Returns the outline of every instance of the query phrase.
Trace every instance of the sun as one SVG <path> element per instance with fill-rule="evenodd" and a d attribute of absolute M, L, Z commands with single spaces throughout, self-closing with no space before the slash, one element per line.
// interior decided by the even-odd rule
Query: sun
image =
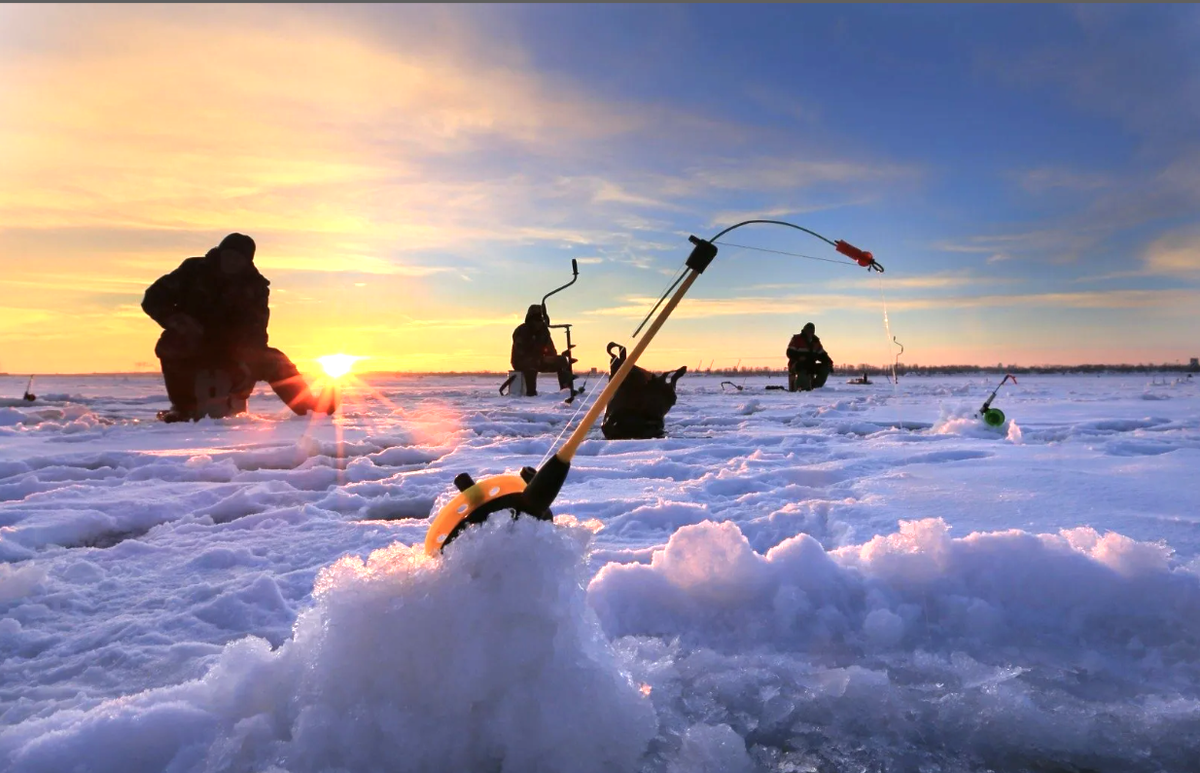
<path fill-rule="evenodd" d="M 320 364 L 326 375 L 333 379 L 337 379 L 349 374 L 356 362 L 366 358 L 357 356 L 344 354 L 333 354 L 316 358 L 316 362 Z"/>

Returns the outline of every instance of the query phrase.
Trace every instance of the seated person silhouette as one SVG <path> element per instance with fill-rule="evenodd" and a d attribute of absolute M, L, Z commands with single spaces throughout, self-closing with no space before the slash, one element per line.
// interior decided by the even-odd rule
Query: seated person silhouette
<path fill-rule="evenodd" d="M 555 373 L 558 378 L 559 389 L 573 389 L 572 359 L 566 354 L 558 354 L 551 337 L 549 316 L 541 304 L 533 304 L 528 307 L 525 322 L 514 329 L 510 360 L 512 369 L 522 374 L 526 396 L 536 396 L 537 373 Z"/>

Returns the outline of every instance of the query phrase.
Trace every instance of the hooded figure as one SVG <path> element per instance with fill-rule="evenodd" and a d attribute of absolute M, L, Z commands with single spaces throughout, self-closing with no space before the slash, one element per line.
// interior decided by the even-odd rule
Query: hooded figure
<path fill-rule="evenodd" d="M 815 325 L 811 322 L 802 327 L 802 332 L 792 337 L 787 348 L 789 380 L 789 391 L 808 391 L 815 388 L 823 387 L 833 368 L 833 362 L 823 347 L 820 340 L 815 334 Z"/>
<path fill-rule="evenodd" d="M 277 395 L 296 413 L 302 415 L 316 408 L 314 397 L 292 362 L 280 350 L 268 347 L 269 282 L 254 266 L 255 244 L 251 237 L 232 232 L 203 257 L 187 258 L 178 268 L 154 282 L 145 293 L 141 309 L 164 329 L 154 350 L 160 359 L 171 409 L 160 413 L 159 418 L 168 422 L 199 419 L 204 416 L 221 417 L 245 411 L 247 399 L 258 381 L 268 381 Z"/>
<path fill-rule="evenodd" d="M 536 380 L 538 372 L 558 374 L 559 389 L 573 389 L 573 377 L 570 358 L 565 355 L 559 355 L 553 343 L 549 327 L 550 321 L 545 309 L 541 304 L 533 304 L 528 307 L 525 322 L 514 329 L 510 361 L 512 369 L 522 373 L 527 396 L 536 396 Z"/>

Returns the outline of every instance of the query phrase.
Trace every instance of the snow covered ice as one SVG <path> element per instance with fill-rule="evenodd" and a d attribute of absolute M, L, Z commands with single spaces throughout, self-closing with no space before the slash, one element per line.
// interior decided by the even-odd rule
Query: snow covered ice
<path fill-rule="evenodd" d="M 502 519 L 468 532 L 438 559 L 421 550 L 431 509 L 459 471 L 479 477 L 539 463 L 577 409 L 550 393 L 529 400 L 496 396 L 497 378 L 399 377 L 346 388 L 342 417 L 297 418 L 266 391 L 255 393 L 249 417 L 167 426 L 152 419 L 167 400 L 157 377 L 39 377 L 36 403 L 19 400 L 26 379 L 0 380 L 0 522 L 0 771 L 671 771 L 1189 771 L 1200 766 L 1200 383 L 1173 376 L 1022 376 L 995 400 L 1009 421 L 992 429 L 973 416 L 999 377 L 916 377 L 866 386 L 837 383 L 807 395 L 765 391 L 766 378 L 750 378 L 741 393 L 722 394 L 719 377 L 687 375 L 661 441 L 585 441 L 555 508 L 559 526 Z"/>

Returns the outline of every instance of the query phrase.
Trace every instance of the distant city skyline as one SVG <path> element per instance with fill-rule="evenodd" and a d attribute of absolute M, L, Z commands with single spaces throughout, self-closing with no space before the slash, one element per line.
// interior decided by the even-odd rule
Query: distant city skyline
<path fill-rule="evenodd" d="M 838 365 L 891 363 L 899 339 L 909 364 L 1188 363 L 1200 344 L 1200 10 L 1196 6 L 616 5 L 387 6 L 4 5 L 0 11 L 0 370 L 11 374 L 152 371 L 158 328 L 138 307 L 148 284 L 235 230 L 256 238 L 259 268 L 272 282 L 271 340 L 309 371 L 316 357 L 337 352 L 362 356 L 359 371 L 506 371 L 513 326 L 579 262 L 580 280 L 548 303 L 554 323 L 570 322 L 580 369 L 607 368 L 606 343 L 625 341 L 689 253 L 688 234 L 707 237 L 741 218 L 784 219 L 871 251 L 888 270 L 884 275 L 780 253 L 839 260 L 829 245 L 787 229 L 747 228 L 732 236 L 644 357 L 646 367 L 782 367 L 788 338 L 811 320 Z"/>

